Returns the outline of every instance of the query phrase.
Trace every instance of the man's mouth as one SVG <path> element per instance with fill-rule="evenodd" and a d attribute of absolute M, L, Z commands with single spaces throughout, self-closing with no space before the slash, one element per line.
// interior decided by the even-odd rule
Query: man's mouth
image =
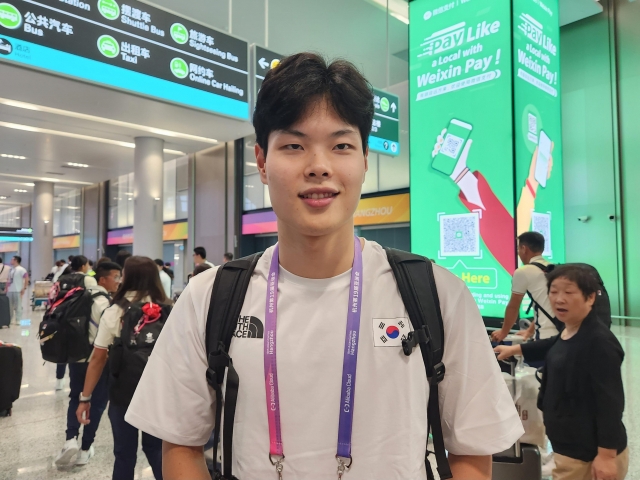
<path fill-rule="evenodd" d="M 305 199 L 314 199 L 314 200 L 334 197 L 338 195 L 337 193 L 332 193 L 329 192 L 325 193 L 316 193 L 298 195 L 302 198 Z"/>

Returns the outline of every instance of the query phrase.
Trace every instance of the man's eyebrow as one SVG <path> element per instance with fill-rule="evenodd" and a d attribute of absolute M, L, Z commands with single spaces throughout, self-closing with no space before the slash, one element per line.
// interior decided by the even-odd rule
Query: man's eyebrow
<path fill-rule="evenodd" d="M 353 129 L 343 129 L 334 132 L 330 135 L 333 137 L 339 137 L 344 135 L 356 133 Z"/>
<path fill-rule="evenodd" d="M 298 137 L 307 137 L 308 135 L 298 130 L 292 129 L 282 129 L 281 131 L 282 133 L 292 135 Z"/>

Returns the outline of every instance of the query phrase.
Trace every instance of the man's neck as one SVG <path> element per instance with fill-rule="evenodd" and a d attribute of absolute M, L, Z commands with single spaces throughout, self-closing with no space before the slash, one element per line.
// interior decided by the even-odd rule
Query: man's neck
<path fill-rule="evenodd" d="M 280 265 L 286 270 L 300 277 L 313 279 L 330 278 L 341 274 L 347 271 L 352 267 L 354 254 L 353 225 L 347 224 L 335 232 L 322 236 L 306 236 L 292 231 L 285 225 L 279 222 L 279 257 Z"/>

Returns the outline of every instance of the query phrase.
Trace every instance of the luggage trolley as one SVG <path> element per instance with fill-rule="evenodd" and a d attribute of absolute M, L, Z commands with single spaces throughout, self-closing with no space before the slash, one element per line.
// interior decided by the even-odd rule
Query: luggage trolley
<path fill-rule="evenodd" d="M 537 445 L 523 444 L 518 440 L 513 446 L 503 452 L 493 455 L 493 461 L 492 480 L 541 480 L 541 457 Z M 500 362 L 502 371 L 509 372 L 513 379 L 510 390 L 515 402 L 516 388 L 516 381 L 515 372 L 517 361 L 514 357 Z"/>
<path fill-rule="evenodd" d="M 47 307 L 49 302 L 49 292 L 53 286 L 53 282 L 49 281 L 35 281 L 33 291 L 31 303 L 32 311 L 41 306 Z"/>

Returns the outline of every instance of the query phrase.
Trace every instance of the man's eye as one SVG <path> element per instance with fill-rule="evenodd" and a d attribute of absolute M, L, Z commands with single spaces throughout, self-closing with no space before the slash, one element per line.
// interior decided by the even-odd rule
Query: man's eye
<path fill-rule="evenodd" d="M 302 148 L 302 146 L 298 144 L 287 144 L 289 145 L 285 145 L 284 148 L 290 150 L 301 150 Z"/>
<path fill-rule="evenodd" d="M 353 147 L 349 144 L 345 143 L 337 144 L 335 148 L 338 150 L 347 150 L 352 148 Z"/>

